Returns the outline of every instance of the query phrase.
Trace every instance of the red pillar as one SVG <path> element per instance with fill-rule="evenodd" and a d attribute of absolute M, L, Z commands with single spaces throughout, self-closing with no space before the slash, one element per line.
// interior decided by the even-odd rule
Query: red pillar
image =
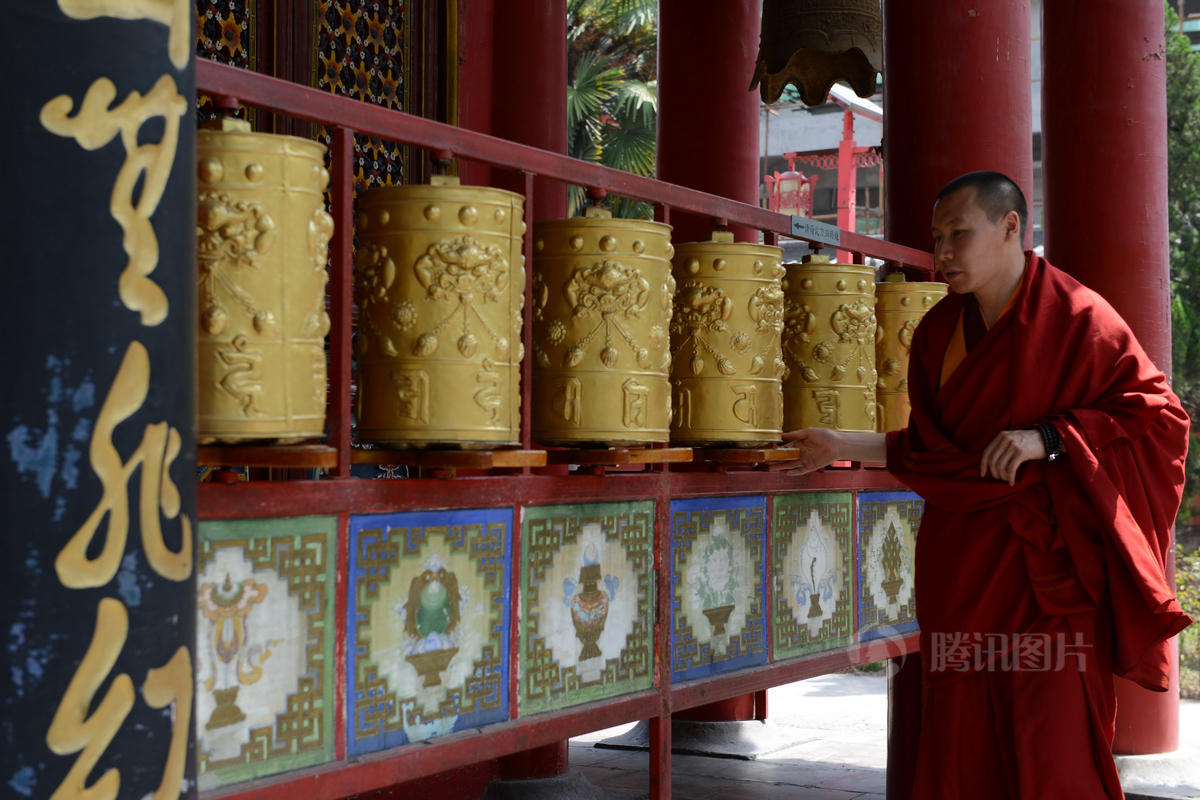
<path fill-rule="evenodd" d="M 843 111 L 843 137 L 839 144 L 838 159 L 837 218 L 838 228 L 855 231 L 857 167 L 857 158 L 854 135 L 854 115 L 850 109 L 846 107 Z M 838 251 L 838 260 L 842 263 L 852 263 L 852 254 L 847 251 Z"/>
<path fill-rule="evenodd" d="M 759 203 L 759 93 L 748 90 L 757 54 L 761 16 L 761 0 L 660 0 L 659 10 L 657 178 L 754 205 Z M 756 718 L 753 693 L 677 713 L 676 718 L 707 721 L 749 720 Z M 671 216 L 673 242 L 707 240 L 712 229 L 712 220 L 676 211 Z M 741 226 L 730 227 L 738 241 L 759 242 L 759 231 Z"/>
<path fill-rule="evenodd" d="M 885 212 L 890 240 L 927 250 L 932 246 L 929 233 L 932 204 L 938 190 L 949 180 L 971 170 L 993 169 L 1011 176 L 1028 196 L 1032 196 L 1031 52 L 1029 0 L 978 0 L 968 4 L 953 0 L 884 0 L 884 102 Z M 906 800 L 910 795 L 920 730 L 919 656 L 908 658 L 890 688 L 888 800 Z"/>
<path fill-rule="evenodd" d="M 506 0 L 495 8 L 493 25 L 492 110 L 492 133 L 496 136 L 562 154 L 567 152 L 566 94 L 567 80 L 566 57 L 566 0 Z M 532 208 L 526 207 L 526 220 L 530 222 L 565 217 L 567 212 L 567 189 L 565 184 L 547 179 L 535 180 Z M 494 185 L 524 194 L 524 180 L 519 176 L 497 169 L 494 173 Z"/>
<path fill-rule="evenodd" d="M 493 135 L 559 153 L 567 153 L 566 0 L 506 0 L 495 4 L 492 23 L 491 118 Z M 546 778 L 566 773 L 568 766 L 568 741 L 561 741 L 499 759 L 500 779 Z M 547 179 L 536 179 L 532 203 L 527 198 L 526 217 L 527 222 L 563 218 L 567 213 L 567 190 L 565 184 Z M 498 168 L 493 170 L 493 185 L 521 193 L 525 192 L 524 177 Z"/>
<path fill-rule="evenodd" d="M 1052 262 L 1105 296 L 1126 320 L 1153 361 L 1169 375 L 1171 367 L 1171 326 L 1168 285 L 1167 159 L 1163 3 L 1156 0 L 1094 0 L 1083 14 L 1069 4 L 1044 3 L 1042 106 L 1045 253 Z M 1168 693 L 1151 693 L 1118 678 L 1117 753 L 1150 753 L 1170 751 L 1178 746 L 1178 675 L 1173 672 Z M 1115 164 L 1126 179 L 1113 180 Z"/>
<path fill-rule="evenodd" d="M 660 179 L 751 204 L 758 205 L 759 111 L 758 93 L 749 91 L 759 42 L 761 0 L 659 0 L 659 93 L 657 174 Z M 705 240 L 712 228 L 710 220 L 674 212 L 671 218 L 675 242 Z M 739 241 L 758 241 L 758 232 L 738 226 L 732 229 Z"/>
<path fill-rule="evenodd" d="M 493 88 L 492 83 L 494 49 L 493 44 L 494 0 L 470 0 L 468 9 L 468 0 L 454 0 L 457 4 L 457 84 L 458 88 L 456 124 L 464 128 L 484 133 L 492 133 Z M 490 185 L 492 172 L 490 165 L 474 162 L 463 162 L 459 165 L 459 175 L 465 185 Z"/>

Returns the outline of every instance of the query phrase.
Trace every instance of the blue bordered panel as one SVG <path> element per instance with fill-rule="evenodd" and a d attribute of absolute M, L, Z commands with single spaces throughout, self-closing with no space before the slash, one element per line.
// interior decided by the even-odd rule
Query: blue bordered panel
<path fill-rule="evenodd" d="M 508 719 L 509 707 L 512 508 L 494 508 L 351 516 L 347 616 L 347 749 L 351 756 L 389 748 Z"/>
<path fill-rule="evenodd" d="M 762 664 L 767 662 L 766 633 L 766 537 L 767 499 L 763 496 L 680 499 L 670 503 L 671 527 L 671 666 L 673 683 Z"/>
<path fill-rule="evenodd" d="M 857 616 L 861 642 L 899 636 L 917 631 L 914 584 L 915 540 L 924 509 L 924 501 L 913 492 L 859 492 L 858 497 L 858 579 Z"/>

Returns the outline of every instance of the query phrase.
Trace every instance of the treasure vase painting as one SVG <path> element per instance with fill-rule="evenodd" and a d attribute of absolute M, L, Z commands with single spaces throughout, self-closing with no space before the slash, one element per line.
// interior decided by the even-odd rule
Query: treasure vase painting
<path fill-rule="evenodd" d="M 348 752 L 353 755 L 395 747 L 507 719 L 511 585 L 510 561 L 512 509 L 500 508 L 353 516 L 350 525 L 347 673 Z"/>
<path fill-rule="evenodd" d="M 333 597 L 337 523 L 335 517 L 298 517 L 261 520 L 206 521 L 199 524 L 199 558 L 197 584 L 197 640 L 195 646 L 197 772 L 199 788 L 204 790 L 326 762 L 333 759 Z"/>
<path fill-rule="evenodd" d="M 911 492 L 863 492 L 858 494 L 858 623 L 861 640 L 881 639 L 917 632 L 914 583 L 915 540 L 924 509 L 924 500 Z"/>
<path fill-rule="evenodd" d="M 852 524 L 853 498 L 851 493 L 819 492 L 775 496 L 773 511 L 774 577 L 773 600 L 773 659 L 777 660 L 849 646 L 854 640 L 854 618 L 855 578 Z"/>
<path fill-rule="evenodd" d="M 653 569 L 654 503 L 636 502 L 527 507 L 523 509 L 520 710 L 522 716 L 651 688 L 653 669 L 654 576 Z"/>
<path fill-rule="evenodd" d="M 766 526 L 767 502 L 764 496 L 680 499 L 671 502 L 671 624 L 672 682 L 677 682 L 766 663 L 765 607 L 766 583 Z"/>

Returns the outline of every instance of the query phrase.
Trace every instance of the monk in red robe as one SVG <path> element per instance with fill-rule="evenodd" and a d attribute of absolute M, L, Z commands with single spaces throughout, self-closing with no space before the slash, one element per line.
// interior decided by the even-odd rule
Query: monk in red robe
<path fill-rule="evenodd" d="M 800 471 L 814 470 L 837 460 L 879 461 L 927 501 L 917 540 L 915 585 L 923 670 L 922 727 L 913 797 L 923 800 L 1123 798 L 1111 752 L 1115 723 L 1114 673 L 1159 692 L 1168 689 L 1168 639 L 1190 624 L 1163 573 L 1182 490 L 1189 421 L 1178 400 L 1122 319 L 1103 298 L 1022 247 L 1028 209 L 1017 185 L 997 172 L 962 175 L 939 192 L 932 223 L 935 263 L 952 292 L 925 315 L 913 338 L 908 380 L 912 411 L 908 428 L 883 435 L 808 429 L 785 434 L 800 450 Z"/>

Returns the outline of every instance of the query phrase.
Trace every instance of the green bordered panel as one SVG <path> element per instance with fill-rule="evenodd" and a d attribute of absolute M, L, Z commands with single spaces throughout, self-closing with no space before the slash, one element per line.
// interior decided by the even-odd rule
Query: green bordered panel
<path fill-rule="evenodd" d="M 521 590 L 522 605 L 519 713 L 528 715 L 652 688 L 653 671 L 654 572 L 653 551 L 655 512 L 653 501 L 527 507 L 523 510 Z"/>
<path fill-rule="evenodd" d="M 773 517 L 774 569 L 773 620 L 773 656 L 776 660 L 848 646 L 854 640 L 855 578 L 852 518 L 853 514 L 853 495 L 847 491 L 775 495 Z"/>
<path fill-rule="evenodd" d="M 309 516 L 277 519 L 201 522 L 198 529 L 197 628 L 194 662 L 196 684 L 195 717 L 198 784 L 202 790 L 327 762 L 333 759 L 334 578 L 337 518 Z"/>

